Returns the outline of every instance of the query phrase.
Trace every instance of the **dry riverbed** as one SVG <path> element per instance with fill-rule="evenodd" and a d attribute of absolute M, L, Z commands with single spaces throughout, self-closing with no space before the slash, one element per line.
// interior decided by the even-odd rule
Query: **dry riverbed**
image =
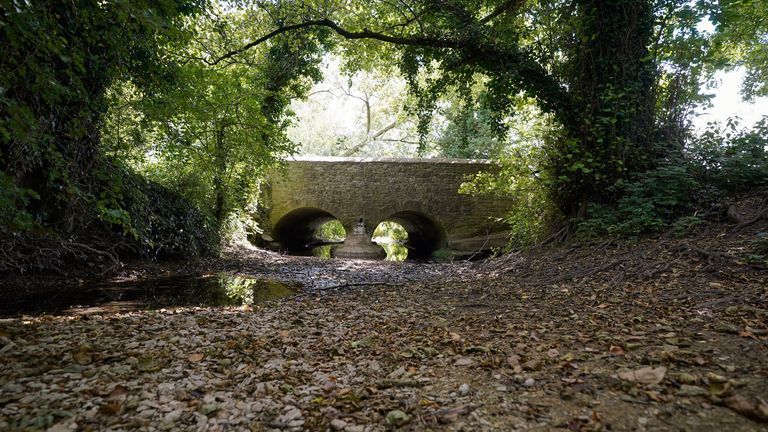
<path fill-rule="evenodd" d="M 285 257 L 258 251 L 240 251 L 210 265 L 212 271 L 248 274 L 287 281 L 300 279 L 307 283 L 299 295 L 252 306 L 206 307 L 167 307 L 163 309 L 14 317 L 0 320 L 0 430 L 341 430 L 346 431 L 421 430 L 718 430 L 768 430 L 768 272 L 731 259 L 739 243 L 671 242 L 596 245 L 519 254 L 477 264 L 400 264 Z M 716 262 L 698 251 L 721 255 Z M 121 278 L 141 276 L 127 271 Z"/>

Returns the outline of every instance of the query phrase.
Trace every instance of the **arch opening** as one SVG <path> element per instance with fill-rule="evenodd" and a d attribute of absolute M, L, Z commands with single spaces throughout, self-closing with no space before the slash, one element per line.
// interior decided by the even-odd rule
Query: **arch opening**
<path fill-rule="evenodd" d="M 373 231 L 372 241 L 380 246 L 386 253 L 386 261 L 405 261 L 408 256 L 408 248 L 405 246 L 409 238 L 406 229 L 401 225 L 395 222 L 389 221 L 383 221 Z"/>
<path fill-rule="evenodd" d="M 301 208 L 292 211 L 283 216 L 275 225 L 273 229 L 273 237 L 280 245 L 281 249 L 294 254 L 307 254 L 315 248 L 342 243 L 346 237 L 346 233 L 342 225 L 335 216 L 328 212 L 317 208 Z M 321 256 L 325 255 L 328 249 L 320 251 Z"/>
<path fill-rule="evenodd" d="M 407 239 L 404 244 L 408 251 L 407 259 L 418 260 L 429 259 L 434 252 L 444 246 L 446 237 L 443 228 L 435 221 L 431 218 L 421 213 L 413 211 L 402 211 L 389 216 L 384 220 L 387 222 L 392 222 L 401 226 L 407 234 Z"/>

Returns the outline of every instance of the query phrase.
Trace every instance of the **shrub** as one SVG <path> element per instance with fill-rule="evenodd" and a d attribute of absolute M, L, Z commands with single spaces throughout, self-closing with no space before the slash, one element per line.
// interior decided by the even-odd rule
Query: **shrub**
<path fill-rule="evenodd" d="M 693 168 L 693 173 L 700 182 L 710 185 L 722 192 L 736 192 L 748 190 L 752 188 L 768 185 L 768 116 L 764 116 L 751 130 L 738 129 L 738 122 L 732 119 L 728 120 L 724 128 L 716 124 L 710 124 L 707 130 L 687 148 L 687 154 Z"/>
<path fill-rule="evenodd" d="M 592 204 L 589 209 L 589 219 L 577 222 L 577 234 L 583 237 L 592 237 L 606 234 L 625 236 L 635 236 L 656 232 L 667 227 L 670 222 L 694 207 L 693 192 L 698 189 L 699 185 L 688 170 L 685 162 L 665 163 L 656 169 L 637 175 L 630 181 L 618 181 L 609 192 L 616 194 L 620 197 L 614 206 Z"/>

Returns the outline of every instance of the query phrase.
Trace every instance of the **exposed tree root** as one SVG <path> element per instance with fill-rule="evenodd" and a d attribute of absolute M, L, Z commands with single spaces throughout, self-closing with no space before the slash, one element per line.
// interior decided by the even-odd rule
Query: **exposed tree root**
<path fill-rule="evenodd" d="M 736 234 L 745 228 L 757 222 L 763 218 L 768 216 L 768 196 L 766 196 L 761 203 L 759 208 L 753 217 L 746 220 L 740 217 L 740 221 L 737 226 L 732 229 L 729 235 L 732 236 Z M 729 210 L 729 217 L 730 215 L 730 208 Z"/>

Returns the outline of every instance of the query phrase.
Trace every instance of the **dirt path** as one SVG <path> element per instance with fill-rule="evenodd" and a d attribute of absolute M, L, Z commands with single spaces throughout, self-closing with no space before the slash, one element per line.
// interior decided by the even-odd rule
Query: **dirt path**
<path fill-rule="evenodd" d="M 768 271 L 739 262 L 734 252 L 746 240 L 726 243 L 710 235 L 702 241 L 665 241 L 612 244 L 534 252 L 474 265 L 429 265 L 326 261 L 278 256 L 252 251 L 211 263 L 212 269 L 286 279 L 310 278 L 309 289 L 299 296 L 252 308 L 176 308 L 115 314 L 31 317 L 0 320 L 0 430 L 344 430 L 348 431 L 409 430 L 768 430 Z"/>

